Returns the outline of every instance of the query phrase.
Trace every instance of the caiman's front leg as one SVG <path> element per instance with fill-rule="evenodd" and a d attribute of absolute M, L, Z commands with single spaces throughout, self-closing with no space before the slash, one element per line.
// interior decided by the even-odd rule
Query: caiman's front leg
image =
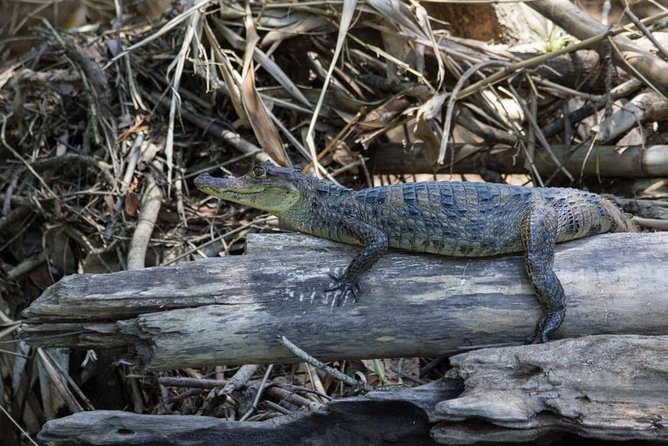
<path fill-rule="evenodd" d="M 528 340 L 533 343 L 542 343 L 547 341 L 549 335 L 558 329 L 564 319 L 565 313 L 565 297 L 563 288 L 553 269 L 554 253 L 557 235 L 558 218 L 555 211 L 540 198 L 540 203 L 531 206 L 522 224 L 521 232 L 523 245 L 526 250 L 525 265 L 529 279 L 533 286 L 542 309 L 543 314 L 537 323 L 534 337 Z"/>
<path fill-rule="evenodd" d="M 341 305 L 345 299 L 348 292 L 352 294 L 354 301 L 357 301 L 359 289 L 359 279 L 362 274 L 370 270 L 371 268 L 383 254 L 387 252 L 388 246 L 387 236 L 380 230 L 361 221 L 349 221 L 343 222 L 341 230 L 356 242 L 364 247 L 362 251 L 355 256 L 341 275 L 330 273 L 330 276 L 334 279 L 334 283 L 325 291 L 337 291 L 335 298 L 336 305 Z"/>

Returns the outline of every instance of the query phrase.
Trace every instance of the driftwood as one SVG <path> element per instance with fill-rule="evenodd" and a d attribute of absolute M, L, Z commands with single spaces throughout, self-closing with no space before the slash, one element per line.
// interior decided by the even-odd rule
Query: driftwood
<path fill-rule="evenodd" d="M 309 413 L 302 412 L 264 422 L 245 422 L 225 421 L 208 417 L 140 415 L 115 411 L 84 412 L 47 422 L 39 436 L 41 441 L 110 445 L 133 444 L 172 445 L 231 445 L 235 444 L 278 445 L 308 444 L 313 445 L 350 444 L 405 445 L 503 443 L 529 441 L 548 436 L 554 438 L 566 433 L 607 440 L 651 440 L 657 443 L 668 443 L 668 336 L 590 336 L 538 345 L 485 349 L 450 357 L 453 368 L 446 379 L 416 388 L 371 392 L 365 396 L 336 400 Z"/>
<path fill-rule="evenodd" d="M 327 273 L 348 263 L 355 248 L 296 234 L 251 235 L 247 255 L 185 263 L 180 265 L 101 275 L 78 275 L 66 277 L 48 290 L 26 310 L 23 338 L 35 346 L 74 346 L 86 348 L 116 348 L 131 349 L 148 369 L 162 369 L 219 364 L 272 363 L 297 360 L 275 340 L 281 334 L 321 360 L 390 357 L 435 356 L 482 344 L 521 343 L 532 333 L 540 311 L 519 256 L 478 259 L 452 258 L 395 253 L 385 256 L 361 282 L 362 296 L 358 303 L 347 302 L 341 307 L 332 307 L 332 294 L 321 291 L 328 285 Z M 556 337 L 571 337 L 603 333 L 657 335 L 666 334 L 668 309 L 668 233 L 608 234 L 559 245 L 554 267 L 566 290 L 568 311 L 566 320 Z"/>

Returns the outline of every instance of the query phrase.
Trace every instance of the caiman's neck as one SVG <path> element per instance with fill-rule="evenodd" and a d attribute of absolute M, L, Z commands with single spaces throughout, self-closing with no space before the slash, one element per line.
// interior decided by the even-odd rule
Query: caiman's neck
<path fill-rule="evenodd" d="M 350 193 L 354 190 L 341 186 L 331 181 L 324 179 L 320 179 L 313 177 L 301 176 L 298 186 L 300 193 L 300 197 L 296 205 L 312 205 L 316 202 L 325 201 L 331 199 L 337 199 Z"/>
<path fill-rule="evenodd" d="M 341 207 L 346 198 L 354 191 L 327 180 L 304 176 L 299 184 L 300 197 L 294 205 L 278 215 L 282 222 L 297 230 L 315 235 L 322 236 L 322 224 L 329 225 L 333 219 L 341 216 Z"/>

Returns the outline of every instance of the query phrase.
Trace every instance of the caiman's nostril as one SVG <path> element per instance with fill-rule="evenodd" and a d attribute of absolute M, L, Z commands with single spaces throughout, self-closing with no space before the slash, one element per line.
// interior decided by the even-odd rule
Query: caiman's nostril
<path fill-rule="evenodd" d="M 203 173 L 205 174 L 201 174 L 194 179 L 194 183 L 196 187 L 197 186 L 205 185 L 208 183 L 210 183 L 210 179 L 213 178 L 209 174 Z"/>

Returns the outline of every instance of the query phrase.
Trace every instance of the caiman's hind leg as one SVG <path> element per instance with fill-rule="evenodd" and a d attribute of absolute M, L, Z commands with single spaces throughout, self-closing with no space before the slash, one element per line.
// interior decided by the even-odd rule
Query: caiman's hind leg
<path fill-rule="evenodd" d="M 563 287 L 553 270 L 554 251 L 557 237 L 558 217 L 553 209 L 540 198 L 541 202 L 531 206 L 522 224 L 521 233 L 523 246 L 526 250 L 525 265 L 529 279 L 535 289 L 536 294 L 541 306 L 543 314 L 538 321 L 533 338 L 528 339 L 532 343 L 542 343 L 547 341 L 549 335 L 558 329 L 563 321 L 565 314 L 565 299 Z"/>

